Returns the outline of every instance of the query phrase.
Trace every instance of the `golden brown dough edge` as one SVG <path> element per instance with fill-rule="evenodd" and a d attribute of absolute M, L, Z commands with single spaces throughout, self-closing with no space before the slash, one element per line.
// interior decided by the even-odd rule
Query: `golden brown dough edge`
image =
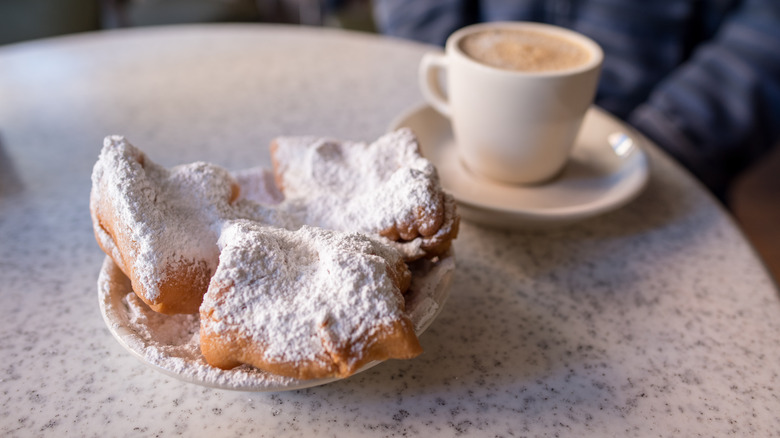
<path fill-rule="evenodd" d="M 272 165 L 273 173 L 275 182 L 280 192 L 284 194 L 285 189 L 284 184 L 281 168 L 281 164 L 277 158 L 277 154 L 279 146 L 277 140 L 275 139 L 271 141 L 269 148 Z"/>
<path fill-rule="evenodd" d="M 423 237 L 421 247 L 426 253 L 425 257 L 430 258 L 443 255 L 450 249 L 453 240 L 458 237 L 460 221 L 460 217 L 457 213 L 456 203 L 453 197 L 448 194 L 444 194 L 444 205 L 445 213 L 443 222 L 437 233 L 429 237 Z"/>
<path fill-rule="evenodd" d="M 333 351 L 328 351 L 311 360 L 289 361 L 275 361 L 265 359 L 263 352 L 264 348 L 248 339 L 236 329 L 216 336 L 205 328 L 211 322 L 210 315 L 201 315 L 200 344 L 202 353 L 209 364 L 222 369 L 230 369 L 245 363 L 273 374 L 305 380 L 332 377 L 348 377 L 370 362 L 391 359 L 411 359 L 422 353 L 422 348 L 414 332 L 412 322 L 406 318 L 376 328 L 371 339 L 365 340 L 368 346 L 358 358 L 351 357 L 347 347 Z"/>
<path fill-rule="evenodd" d="M 137 243 L 130 238 L 127 226 L 119 221 L 111 205 L 109 196 L 103 187 L 96 187 L 91 194 L 90 205 L 94 233 L 99 246 L 129 278 L 134 292 L 141 299 L 155 311 L 164 314 L 197 313 L 210 279 L 210 274 L 205 261 L 198 263 L 181 262 L 175 266 L 167 266 L 163 273 L 164 280 L 160 283 L 158 296 L 153 300 L 146 298 L 151 295 L 143 286 L 135 272 L 131 254 L 137 253 Z"/>

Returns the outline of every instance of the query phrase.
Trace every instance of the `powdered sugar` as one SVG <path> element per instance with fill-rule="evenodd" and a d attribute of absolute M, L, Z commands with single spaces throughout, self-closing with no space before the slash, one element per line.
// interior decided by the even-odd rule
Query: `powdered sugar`
<path fill-rule="evenodd" d="M 266 169 L 261 167 L 256 167 L 232 172 L 240 188 L 240 200 L 245 200 L 262 204 L 277 204 L 283 200 L 284 196 L 279 190 L 275 183 L 273 173 Z"/>
<path fill-rule="evenodd" d="M 138 327 L 137 334 L 146 342 L 154 342 L 173 347 L 190 344 L 192 340 L 198 342 L 198 330 L 192 331 L 193 327 L 197 328 L 199 322 L 196 314 L 163 315 L 156 312 L 147 312 L 148 307 L 134 294 L 127 294 L 123 300 L 123 304 L 127 306 L 127 315 Z M 154 327 L 153 331 L 148 328 Z"/>
<path fill-rule="evenodd" d="M 167 273 L 179 264 L 194 264 L 203 260 L 211 273 L 216 267 L 219 253 L 216 243 L 222 223 L 221 218 L 229 214 L 233 179 L 226 170 L 212 164 L 200 162 L 175 167 L 169 170 L 147 159 L 143 153 L 118 135 L 105 138 L 104 146 L 93 171 L 91 202 L 93 206 L 101 202 L 108 202 L 118 218 L 118 225 L 132 244 L 128 245 L 128 259 L 132 261 L 132 268 L 149 301 L 155 301 L 159 295 L 159 287 L 166 279 Z"/>
<path fill-rule="evenodd" d="M 237 332 L 253 344 L 264 346 L 264 361 L 295 363 L 312 359 L 328 360 L 333 351 L 348 351 L 349 356 L 359 360 L 374 330 L 407 317 L 403 312 L 403 297 L 387 272 L 402 263 L 397 252 L 365 235 L 339 232 L 306 226 L 294 231 L 262 226 L 255 222 L 238 221 L 227 224 L 219 240 L 221 252 L 219 266 L 201 308 L 201 314 L 211 315 L 200 322 L 205 333 L 225 336 Z"/>
<path fill-rule="evenodd" d="M 286 200 L 279 206 L 299 222 L 330 229 L 362 231 L 375 234 L 393 228 L 420 230 L 420 234 L 431 235 L 440 224 L 443 213 L 441 189 L 435 167 L 420 155 L 416 139 L 410 130 L 402 129 L 383 136 L 373 143 L 341 142 L 317 137 L 282 137 L 276 139 L 273 153 L 277 174 L 282 176 Z M 414 233 L 406 238 L 413 239 L 418 233 Z"/>

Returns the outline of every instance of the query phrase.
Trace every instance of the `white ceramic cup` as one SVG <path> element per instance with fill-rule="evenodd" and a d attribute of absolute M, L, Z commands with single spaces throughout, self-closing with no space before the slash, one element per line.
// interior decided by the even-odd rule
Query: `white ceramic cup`
<path fill-rule="evenodd" d="M 464 165 L 474 173 L 506 183 L 525 184 L 539 183 L 554 177 L 565 166 L 585 114 L 594 99 L 604 53 L 595 42 L 579 33 L 555 26 L 526 22 L 494 22 L 468 26 L 453 33 L 447 40 L 444 53 L 428 53 L 421 60 L 419 73 L 420 87 L 425 98 L 437 111 L 451 120 L 457 148 Z M 472 33 L 496 29 L 521 29 L 551 35 L 576 43 L 587 51 L 589 55 L 584 63 L 568 69 L 537 72 L 499 69 L 479 62 L 468 56 L 461 48 L 461 40 Z M 441 83 L 441 76 L 445 77 L 445 87 Z"/>

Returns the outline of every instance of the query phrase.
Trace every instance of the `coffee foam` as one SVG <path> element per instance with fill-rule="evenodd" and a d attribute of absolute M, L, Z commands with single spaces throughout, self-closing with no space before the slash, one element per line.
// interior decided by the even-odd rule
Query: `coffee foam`
<path fill-rule="evenodd" d="M 590 60 L 591 56 L 588 50 L 580 44 L 570 39 L 549 33 L 532 30 L 508 29 L 492 29 L 469 34 L 462 38 L 459 45 L 461 50 L 469 57 L 481 63 L 494 67 L 507 70 L 534 72 L 557 71 L 570 69 L 585 64 Z"/>

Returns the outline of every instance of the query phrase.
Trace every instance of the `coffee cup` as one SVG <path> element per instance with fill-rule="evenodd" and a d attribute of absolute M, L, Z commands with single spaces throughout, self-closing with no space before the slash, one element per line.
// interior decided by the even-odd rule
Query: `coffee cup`
<path fill-rule="evenodd" d="M 468 26 L 453 33 L 447 40 L 444 53 L 428 53 L 421 59 L 419 77 L 422 94 L 431 106 L 450 120 L 461 161 L 473 173 L 499 181 L 514 184 L 528 184 L 541 183 L 554 177 L 565 165 L 585 115 L 594 98 L 603 58 L 603 51 L 594 41 L 576 32 L 555 26 L 528 22 L 494 22 Z"/>

